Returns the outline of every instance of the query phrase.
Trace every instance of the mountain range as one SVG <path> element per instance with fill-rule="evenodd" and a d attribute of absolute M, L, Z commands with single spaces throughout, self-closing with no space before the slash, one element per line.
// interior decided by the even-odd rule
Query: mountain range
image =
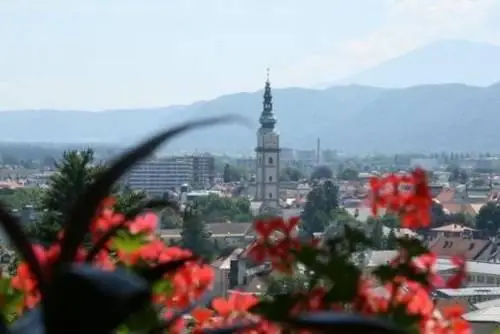
<path fill-rule="evenodd" d="M 418 54 L 427 53 L 420 50 L 380 66 L 345 81 L 343 85 L 337 85 L 324 89 L 289 88 L 273 90 L 274 104 L 282 146 L 314 150 L 317 137 L 321 139 L 322 147 L 354 153 L 409 151 L 497 151 L 500 134 L 500 84 L 490 84 L 500 78 L 500 68 L 496 60 L 500 59 L 500 48 L 493 46 L 485 54 L 483 63 L 472 68 L 464 68 L 463 74 L 455 73 L 450 66 L 440 74 L 417 66 Z M 226 125 L 194 132 L 175 141 L 167 147 L 169 151 L 209 151 L 219 153 L 250 153 L 255 145 L 255 134 L 262 105 L 262 91 L 257 92 L 231 94 L 208 101 L 197 102 L 190 105 L 138 110 L 116 110 L 96 112 L 45 110 L 27 110 L 5 111 L 0 113 L 1 141 L 44 142 L 92 142 L 130 144 L 163 128 L 193 118 L 228 114 L 238 114 L 254 123 L 251 129 L 235 125 Z M 460 43 L 463 54 L 473 54 L 477 45 L 473 43 L 452 42 L 452 46 Z M 444 54 L 436 52 L 435 57 L 419 59 L 422 66 L 431 62 Z M 437 45 L 446 53 L 450 48 Z M 420 80 L 432 84 L 419 85 Z M 491 68 L 477 73 L 479 68 Z M 449 57 L 458 54 L 456 49 Z M 394 81 L 397 77 L 401 79 L 399 83 Z M 460 64 L 454 64 L 457 71 Z M 366 86 L 374 84 L 381 87 Z M 489 58 L 493 54 L 497 59 Z"/>
<path fill-rule="evenodd" d="M 387 61 L 349 77 L 324 86 L 328 87 L 334 85 L 349 85 L 354 84 L 390 88 L 402 88 L 420 85 L 434 84 L 461 83 L 476 86 L 488 86 L 500 80 L 500 64 L 497 60 L 500 56 L 500 46 L 490 44 L 460 40 L 439 40 Z"/>

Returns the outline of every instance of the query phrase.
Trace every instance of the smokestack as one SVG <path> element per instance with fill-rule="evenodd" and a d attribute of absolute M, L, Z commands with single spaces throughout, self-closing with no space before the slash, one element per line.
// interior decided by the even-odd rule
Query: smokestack
<path fill-rule="evenodd" d="M 320 138 L 317 138 L 317 144 L 316 153 L 317 155 L 316 160 L 318 161 L 316 161 L 319 166 L 320 162 L 320 153 L 321 155 L 320 146 Z"/>

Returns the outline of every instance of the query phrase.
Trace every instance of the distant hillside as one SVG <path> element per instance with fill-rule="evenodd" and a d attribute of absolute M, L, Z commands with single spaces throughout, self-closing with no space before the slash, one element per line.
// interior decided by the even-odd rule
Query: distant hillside
<path fill-rule="evenodd" d="M 457 84 L 410 87 L 405 89 L 388 89 L 357 86 L 336 87 L 323 90 L 302 89 L 298 88 L 274 90 L 274 105 L 283 146 L 314 149 L 316 138 L 321 138 L 322 147 L 334 148 L 350 152 L 397 151 L 499 151 L 500 107 L 500 84 L 484 88 L 473 87 Z M 211 101 L 196 103 L 190 106 L 153 109 L 105 111 L 101 112 L 52 111 L 48 110 L 0 112 L 0 122 L 3 126 L 0 135 L 0 141 L 58 142 L 62 143 L 90 141 L 129 144 L 163 127 L 194 117 L 235 113 L 239 114 L 254 122 L 255 129 L 248 129 L 236 126 L 223 126 L 195 132 L 176 141 L 169 145 L 170 150 L 228 152 L 251 152 L 255 144 L 255 133 L 262 103 L 262 92 L 226 95 Z"/>
<path fill-rule="evenodd" d="M 388 61 L 350 77 L 325 86 L 355 84 L 391 88 L 398 88 L 409 87 L 418 85 L 433 84 L 461 83 L 476 86 L 488 86 L 500 80 L 500 46 L 459 40 L 442 40 L 420 48 Z"/>

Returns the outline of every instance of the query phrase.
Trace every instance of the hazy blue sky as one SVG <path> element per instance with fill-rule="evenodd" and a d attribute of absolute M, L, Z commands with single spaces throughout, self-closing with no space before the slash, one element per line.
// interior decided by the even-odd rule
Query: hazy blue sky
<path fill-rule="evenodd" d="M 255 91 L 263 86 L 266 67 L 270 67 L 274 86 L 311 86 L 324 82 L 331 82 L 437 39 L 458 38 L 500 44 L 500 1 L 494 0 L 167 0 L 0 0 L 0 109 L 27 108 L 59 108 L 82 109 L 145 107 L 185 103 L 239 91 Z"/>

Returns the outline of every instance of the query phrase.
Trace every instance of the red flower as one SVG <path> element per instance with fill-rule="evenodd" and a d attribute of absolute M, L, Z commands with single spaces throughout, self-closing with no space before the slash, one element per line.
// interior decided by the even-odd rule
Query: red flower
<path fill-rule="evenodd" d="M 377 214 L 379 209 L 385 209 L 390 212 L 398 214 L 401 219 L 401 227 L 414 228 L 424 227 L 430 225 L 430 210 L 432 201 L 429 189 L 427 184 L 426 173 L 421 169 L 416 169 L 409 175 L 397 175 L 393 174 L 383 177 L 375 177 L 370 180 L 371 195 L 370 196 L 370 204 L 373 214 Z"/>
<path fill-rule="evenodd" d="M 153 233 L 156 229 L 157 223 L 157 216 L 153 213 L 147 213 L 145 214 L 137 217 L 134 221 L 129 224 L 129 230 L 131 234 L 137 234 L 141 233 L 148 234 L 148 235 Z"/>
<path fill-rule="evenodd" d="M 465 260 L 463 257 L 459 256 L 455 256 L 453 257 L 452 258 L 452 263 L 457 266 L 457 272 L 450 278 L 445 283 L 447 288 L 457 289 L 461 287 L 466 278 L 466 265 Z"/>
<path fill-rule="evenodd" d="M 271 261 L 274 269 L 284 272 L 289 272 L 293 269 L 294 259 L 293 251 L 300 249 L 301 244 L 294 235 L 296 228 L 299 223 L 299 217 L 293 217 L 287 220 L 279 217 L 268 220 L 261 220 L 256 222 L 254 227 L 258 235 L 257 241 L 249 247 L 248 252 L 249 257 L 258 263 L 261 263 L 267 260 Z"/>

